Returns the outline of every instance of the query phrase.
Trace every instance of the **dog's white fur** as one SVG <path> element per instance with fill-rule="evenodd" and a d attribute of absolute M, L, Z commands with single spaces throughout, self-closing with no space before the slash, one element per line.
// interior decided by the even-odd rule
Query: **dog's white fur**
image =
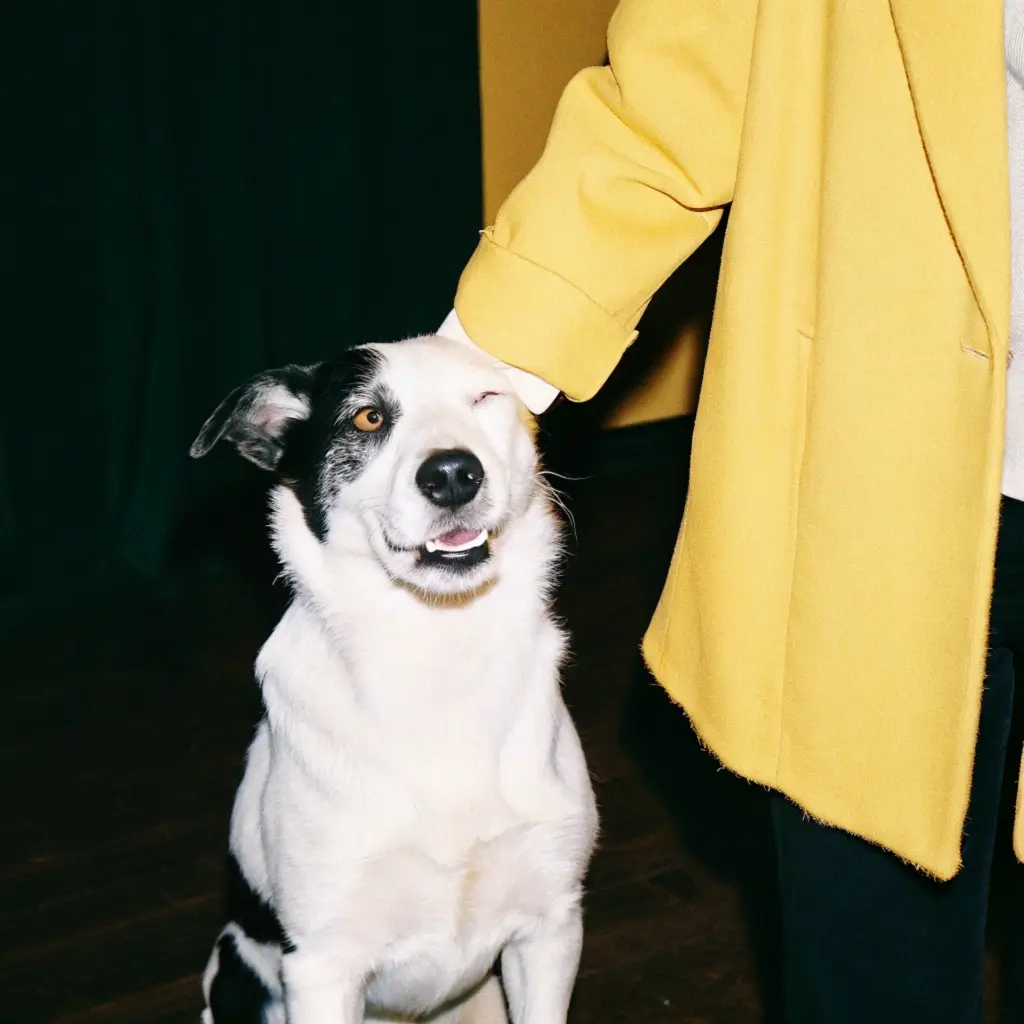
<path fill-rule="evenodd" d="M 526 420 L 498 367 L 463 346 L 428 337 L 381 347 L 382 377 L 402 408 L 388 439 L 355 480 L 336 488 L 323 541 L 310 531 L 295 493 L 283 485 L 273 492 L 272 534 L 295 598 L 256 661 L 267 714 L 251 745 L 232 816 L 230 846 L 251 886 L 274 908 L 295 948 L 282 956 L 274 946 L 248 951 L 279 999 L 269 1018 L 297 1024 L 356 1024 L 366 1019 L 494 1022 L 506 1019 L 492 967 L 498 962 L 513 1024 L 563 1024 L 580 956 L 582 880 L 596 834 L 596 809 L 581 746 L 559 691 L 559 670 L 566 644 L 548 606 L 559 534 Z M 437 531 L 438 512 L 414 486 L 415 471 L 430 452 L 454 448 L 471 450 L 485 467 L 486 485 L 462 518 L 490 532 L 491 558 L 463 575 L 421 566 L 417 549 Z"/>

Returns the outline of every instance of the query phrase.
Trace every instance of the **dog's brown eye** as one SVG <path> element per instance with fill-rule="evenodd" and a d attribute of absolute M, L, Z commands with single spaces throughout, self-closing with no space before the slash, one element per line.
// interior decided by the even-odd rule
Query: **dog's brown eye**
<path fill-rule="evenodd" d="M 378 409 L 374 407 L 367 407 L 358 411 L 353 418 L 353 425 L 359 430 L 365 432 L 373 432 L 379 429 L 384 423 L 384 417 L 382 412 Z"/>

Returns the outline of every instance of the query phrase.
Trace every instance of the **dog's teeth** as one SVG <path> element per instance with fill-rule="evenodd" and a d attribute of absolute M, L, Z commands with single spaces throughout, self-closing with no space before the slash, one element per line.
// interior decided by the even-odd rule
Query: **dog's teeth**
<path fill-rule="evenodd" d="M 425 548 L 428 553 L 435 553 L 438 549 L 438 545 L 436 541 L 432 540 L 427 540 L 425 544 Z"/>

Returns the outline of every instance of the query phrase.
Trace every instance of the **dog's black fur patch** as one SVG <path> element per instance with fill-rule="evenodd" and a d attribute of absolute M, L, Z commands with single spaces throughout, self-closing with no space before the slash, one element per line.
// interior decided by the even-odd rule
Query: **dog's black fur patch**
<path fill-rule="evenodd" d="M 339 486 L 356 478 L 374 453 L 384 444 L 401 412 L 397 400 L 378 378 L 384 357 L 376 349 L 352 348 L 330 361 L 306 367 L 292 365 L 262 373 L 230 393 L 210 416 L 191 447 L 193 457 L 202 457 L 221 439 L 231 442 L 242 455 L 261 468 L 275 473 L 279 481 L 292 489 L 299 499 L 309 528 L 320 541 L 325 538 L 330 505 Z M 266 399 L 276 388 L 284 389 L 310 410 L 307 418 L 265 417 Z M 365 406 L 373 406 L 383 413 L 384 422 L 376 432 L 359 431 L 353 424 L 352 417 Z"/>
<path fill-rule="evenodd" d="M 235 922 L 250 939 L 261 944 L 278 944 L 285 953 L 293 951 L 294 947 L 275 912 L 253 889 L 243 875 L 237 860 L 233 854 L 229 854 L 226 865 L 225 884 L 225 903 L 226 919 Z"/>
<path fill-rule="evenodd" d="M 210 988 L 209 1005 L 215 1024 L 264 1024 L 264 1010 L 273 997 L 260 979 L 240 955 L 233 935 L 223 935 L 218 942 L 218 969 Z"/>
<path fill-rule="evenodd" d="M 302 505 L 308 526 L 318 539 L 324 540 L 330 505 L 338 486 L 356 478 L 372 456 L 384 444 L 400 414 L 397 400 L 378 379 L 383 358 L 377 350 L 353 349 L 316 369 L 310 390 L 311 413 L 308 419 L 291 423 L 284 438 L 284 454 L 277 468 L 279 478 L 293 490 Z M 372 432 L 359 431 L 352 423 L 352 417 L 361 409 L 372 404 L 384 414 L 383 426 Z"/>

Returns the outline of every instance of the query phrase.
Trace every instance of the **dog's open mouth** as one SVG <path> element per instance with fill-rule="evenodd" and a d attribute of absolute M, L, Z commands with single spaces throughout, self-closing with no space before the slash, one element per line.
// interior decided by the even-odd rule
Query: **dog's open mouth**
<path fill-rule="evenodd" d="M 427 541 L 419 550 L 420 565 L 439 566 L 457 570 L 468 569 L 485 561 L 490 555 L 489 535 L 487 530 L 460 529 L 439 536 Z"/>

